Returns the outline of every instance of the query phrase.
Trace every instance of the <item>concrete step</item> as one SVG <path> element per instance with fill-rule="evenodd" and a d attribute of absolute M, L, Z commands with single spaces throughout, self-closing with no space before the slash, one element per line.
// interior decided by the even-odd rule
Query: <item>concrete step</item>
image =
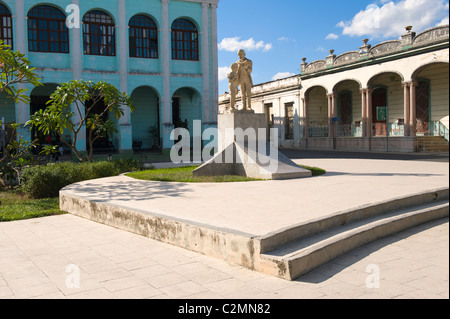
<path fill-rule="evenodd" d="M 273 272 L 270 274 L 289 280 L 293 280 L 347 252 L 378 239 L 429 221 L 449 216 L 448 190 L 435 196 L 434 200 L 424 197 L 413 198 L 410 204 L 404 202 L 404 208 L 398 207 L 400 203 L 393 203 L 393 210 L 386 207 L 377 214 L 366 214 L 361 211 L 359 216 L 353 216 L 348 223 L 345 219 L 338 225 L 331 223 L 321 231 L 314 231 L 299 238 L 285 243 L 269 251 L 263 252 L 264 244 L 260 256 L 261 268 L 266 272 Z M 310 224 L 309 228 L 315 227 L 319 230 L 321 226 Z"/>
<path fill-rule="evenodd" d="M 419 151 L 424 152 L 448 152 L 449 150 L 449 142 L 446 141 L 444 137 L 438 136 L 425 136 L 423 137 L 419 137 L 418 140 Z"/>

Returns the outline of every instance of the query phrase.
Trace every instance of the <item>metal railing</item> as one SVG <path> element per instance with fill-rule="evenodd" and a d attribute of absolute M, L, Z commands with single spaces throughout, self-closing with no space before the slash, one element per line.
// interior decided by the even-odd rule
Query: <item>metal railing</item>
<path fill-rule="evenodd" d="M 337 137 L 361 137 L 363 136 L 362 132 L 362 128 L 360 125 L 348 124 L 345 125 L 341 124 L 337 124 Z"/>
<path fill-rule="evenodd" d="M 405 136 L 405 129 L 404 125 L 400 125 L 396 122 L 394 123 L 389 123 L 387 126 L 386 123 L 376 123 L 372 124 L 372 136 L 377 137 L 389 136 L 392 137 L 400 137 Z"/>
<path fill-rule="evenodd" d="M 325 124 L 310 124 L 308 127 L 308 133 L 309 137 L 329 137 L 329 126 Z"/>
<path fill-rule="evenodd" d="M 432 121 L 429 126 L 430 132 L 431 135 L 436 136 L 440 136 L 444 137 L 448 142 L 449 140 L 449 129 L 440 121 Z"/>

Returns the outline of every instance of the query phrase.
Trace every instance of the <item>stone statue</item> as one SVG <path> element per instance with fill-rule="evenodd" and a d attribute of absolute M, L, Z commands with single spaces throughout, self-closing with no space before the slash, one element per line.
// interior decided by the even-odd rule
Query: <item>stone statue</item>
<path fill-rule="evenodd" d="M 246 54 L 244 50 L 238 50 L 238 55 L 240 59 L 236 62 L 238 65 L 238 70 L 237 72 L 238 76 L 238 80 L 241 91 L 242 98 L 243 104 L 243 110 L 251 110 L 251 102 L 252 94 L 251 90 L 253 86 L 253 82 L 251 76 L 253 65 L 252 61 L 246 58 Z"/>
<path fill-rule="evenodd" d="M 228 73 L 227 78 L 228 76 L 229 86 L 229 91 L 231 96 L 230 103 L 230 112 L 234 112 L 235 108 L 236 101 L 236 97 L 238 93 L 238 84 L 239 86 L 238 71 L 239 65 L 236 63 L 232 63 L 231 68 L 232 72 Z"/>

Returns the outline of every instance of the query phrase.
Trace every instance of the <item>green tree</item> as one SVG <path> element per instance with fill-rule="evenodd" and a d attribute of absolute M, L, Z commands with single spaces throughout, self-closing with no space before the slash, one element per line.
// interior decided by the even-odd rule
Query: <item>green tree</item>
<path fill-rule="evenodd" d="M 93 162 L 93 146 L 95 141 L 100 138 L 117 132 L 113 120 L 110 118 L 105 119 L 107 114 L 112 114 L 118 121 L 124 114 L 124 108 L 128 107 L 133 111 L 133 105 L 130 97 L 125 93 L 121 93 L 117 88 L 110 84 L 102 81 L 95 83 L 91 81 L 70 81 L 58 87 L 57 89 L 50 97 L 47 108 L 39 111 L 31 116 L 27 124 L 46 134 L 53 132 L 57 133 L 62 143 L 70 148 L 81 163 L 86 161 Z M 86 127 L 88 136 L 89 146 L 89 152 L 86 159 L 76 147 L 80 131 Z M 71 139 L 67 140 L 64 133 L 67 129 L 71 134 Z"/>
<path fill-rule="evenodd" d="M 25 55 L 17 51 L 12 51 L 9 45 L 5 45 L 0 39 L 0 93 L 5 92 L 16 102 L 22 101 L 26 103 L 31 99 L 24 93 L 28 90 L 21 88 L 17 88 L 16 85 L 20 83 L 24 84 L 29 83 L 38 86 L 42 85 L 39 81 L 38 76 L 33 72 L 35 69 L 30 67 L 31 63 L 25 56 Z"/>
<path fill-rule="evenodd" d="M 5 92 L 7 97 L 13 100 L 17 103 L 20 101 L 27 103 L 31 100 L 25 93 L 27 90 L 23 88 L 17 88 L 17 84 L 31 84 L 35 86 L 40 86 L 39 78 L 34 72 L 35 69 L 30 67 L 31 63 L 23 54 L 17 51 L 12 51 L 10 46 L 4 44 L 0 39 L 0 94 Z M 13 183 L 16 179 L 20 185 L 20 169 L 32 160 L 32 150 L 35 146 L 36 141 L 27 141 L 20 137 L 16 139 L 15 133 L 12 133 L 8 135 L 6 131 L 0 131 L 0 180 Z M 17 128 L 22 124 L 14 123 L 9 125 L 13 132 L 16 132 Z M 0 125 L 5 124 L 0 121 Z"/>

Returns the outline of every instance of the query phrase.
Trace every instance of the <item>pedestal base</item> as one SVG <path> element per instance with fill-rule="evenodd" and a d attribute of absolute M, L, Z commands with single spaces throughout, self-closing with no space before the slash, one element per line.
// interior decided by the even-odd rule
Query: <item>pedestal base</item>
<path fill-rule="evenodd" d="M 219 115 L 218 122 L 219 135 L 218 144 L 218 151 L 212 159 L 194 171 L 194 176 L 214 176 L 235 175 L 258 179 L 287 179 L 308 177 L 312 176 L 311 172 L 300 167 L 278 151 L 277 147 L 267 142 L 267 129 L 268 125 L 265 114 L 256 114 L 252 111 L 239 111 L 234 113 Z"/>
<path fill-rule="evenodd" d="M 313 176 L 310 171 L 299 166 L 267 143 L 266 149 L 269 150 L 269 154 L 249 148 L 237 142 L 233 142 L 223 151 L 215 155 L 214 158 L 198 168 L 193 172 L 194 176 L 224 176 L 229 175 L 244 176 L 249 178 L 265 180 L 278 180 L 303 178 Z"/>

